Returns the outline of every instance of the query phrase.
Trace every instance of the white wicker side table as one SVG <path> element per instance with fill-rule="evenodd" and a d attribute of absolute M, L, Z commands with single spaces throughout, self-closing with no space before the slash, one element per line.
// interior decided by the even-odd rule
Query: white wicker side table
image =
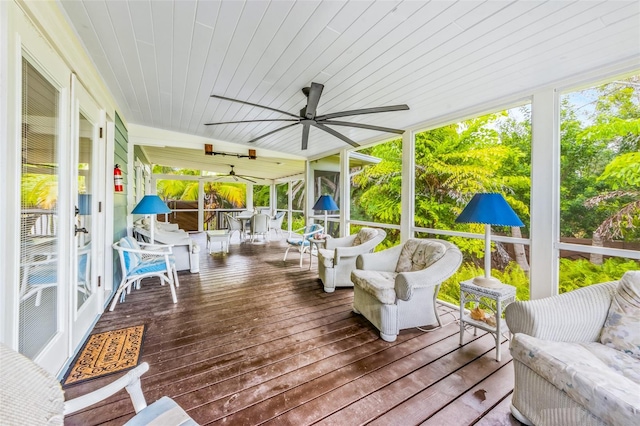
<path fill-rule="evenodd" d="M 465 324 L 475 328 L 474 333 L 477 333 L 477 329 L 485 330 L 495 336 L 496 346 L 496 361 L 500 362 L 501 358 L 500 338 L 504 333 L 509 331 L 505 321 L 502 316 L 505 307 L 516 299 L 516 287 L 505 284 L 495 288 L 484 287 L 473 284 L 472 280 L 468 280 L 460 283 L 460 345 L 463 345 L 464 340 Z M 472 319 L 470 315 L 464 312 L 464 305 L 469 302 L 474 302 L 476 306 L 480 306 L 491 312 L 496 320 L 495 327 L 483 321 Z M 488 303 L 482 300 L 483 298 L 488 299 L 494 303 Z"/>

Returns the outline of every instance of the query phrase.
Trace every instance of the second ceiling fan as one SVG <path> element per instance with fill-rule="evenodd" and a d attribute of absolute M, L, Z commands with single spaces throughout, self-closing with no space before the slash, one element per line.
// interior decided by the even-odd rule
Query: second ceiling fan
<path fill-rule="evenodd" d="M 256 183 L 255 179 L 261 179 L 253 176 L 239 175 L 234 171 L 234 165 L 229 165 L 231 169 L 229 173 L 227 174 L 222 174 L 217 177 L 211 180 L 216 181 L 226 177 L 232 177 L 235 181 L 239 181 L 239 179 L 240 179 L 251 182 L 252 183 Z"/>
<path fill-rule="evenodd" d="M 299 115 L 269 107 L 249 102 L 217 95 L 211 95 L 211 97 L 261 108 L 284 114 L 293 117 L 288 119 L 262 119 L 208 123 L 204 125 L 213 125 L 234 124 L 258 122 L 290 122 L 292 123 L 263 134 L 249 141 L 251 143 L 275 133 L 299 124 L 303 125 L 302 138 L 302 150 L 306 150 L 308 146 L 309 132 L 311 125 L 332 135 L 355 147 L 359 147 L 359 144 L 329 126 L 339 126 L 354 127 L 383 132 L 402 134 L 404 130 L 366 124 L 332 120 L 335 118 L 358 115 L 406 110 L 410 109 L 406 104 L 368 108 L 317 115 L 317 108 L 324 86 L 321 84 L 312 82 L 310 87 L 306 87 L 301 90 L 307 98 L 307 105 L 300 111 Z"/>

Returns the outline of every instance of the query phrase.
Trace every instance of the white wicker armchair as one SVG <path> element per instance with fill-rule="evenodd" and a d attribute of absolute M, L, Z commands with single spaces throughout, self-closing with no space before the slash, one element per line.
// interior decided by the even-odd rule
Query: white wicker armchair
<path fill-rule="evenodd" d="M 356 267 L 356 260 L 359 255 L 372 252 L 378 244 L 382 242 L 386 236 L 386 232 L 382 229 L 366 228 L 362 228 L 358 233 L 340 238 L 330 238 L 326 239 L 324 248 L 318 250 L 319 277 L 323 283 L 324 291 L 329 293 L 335 291 L 335 287 L 354 287 L 350 277 L 351 273 Z"/>
<path fill-rule="evenodd" d="M 351 279 L 354 284 L 354 294 L 353 311 L 364 316 L 379 330 L 382 339 L 390 342 L 395 341 L 400 330 L 413 327 L 436 324 L 441 325 L 435 302 L 441 283 L 455 273 L 462 261 L 462 254 L 455 245 L 443 240 L 431 239 L 410 239 L 405 243 L 380 252 L 359 255 L 356 264 L 358 269 L 351 272 Z"/>
<path fill-rule="evenodd" d="M 153 424 L 171 425 L 190 426 L 198 426 L 181 407 L 171 399 L 165 396 L 148 406 L 141 388 L 140 376 L 149 370 L 149 365 L 145 362 L 130 371 L 108 385 L 89 393 L 65 402 L 64 393 L 58 380 L 28 358 L 0 343 L 0 402 L 0 423 L 10 425 L 64 425 L 64 415 L 71 414 L 99 402 L 124 389 L 129 393 L 136 415 L 125 424 L 131 426 Z"/>
<path fill-rule="evenodd" d="M 514 417 L 526 424 L 574 426 L 591 425 L 637 425 L 640 418 L 640 360 L 635 360 L 623 352 L 600 343 L 602 331 L 618 287 L 618 281 L 592 285 L 560 295 L 542 299 L 512 303 L 505 309 L 506 321 L 513 336 L 510 345 L 515 373 L 515 384 L 511 408 Z"/>

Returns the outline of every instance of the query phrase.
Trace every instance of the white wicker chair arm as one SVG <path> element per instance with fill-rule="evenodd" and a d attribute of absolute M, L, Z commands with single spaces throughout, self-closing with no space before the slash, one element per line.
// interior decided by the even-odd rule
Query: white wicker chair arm
<path fill-rule="evenodd" d="M 171 254 L 170 247 L 167 246 L 169 250 L 141 250 L 129 248 L 119 247 L 116 248 L 124 251 L 132 253 L 136 253 L 140 254 L 144 256 L 146 255 L 151 256 L 163 256 Z"/>
<path fill-rule="evenodd" d="M 178 224 L 166 222 L 160 222 L 156 221 L 155 224 L 156 224 L 156 228 L 162 230 L 171 232 L 175 231 L 179 231 L 180 229 Z"/>
<path fill-rule="evenodd" d="M 460 267 L 462 260 L 462 254 L 456 246 L 455 248 L 449 248 L 442 258 L 426 268 L 418 271 L 408 272 L 402 272 L 397 275 L 395 281 L 395 287 L 396 297 L 401 300 L 407 301 L 411 299 L 414 291 L 419 288 L 425 288 L 439 285 L 453 274 Z"/>
<path fill-rule="evenodd" d="M 403 245 L 398 245 L 391 248 L 379 252 L 362 254 L 358 256 L 356 263 L 357 269 L 363 269 L 392 272 L 395 270 Z"/>
<path fill-rule="evenodd" d="M 103 400 L 109 397 L 124 388 L 129 392 L 136 414 L 147 406 L 140 384 L 140 376 L 148 371 L 149 367 L 148 363 L 144 362 L 137 367 L 113 382 L 101 388 L 87 394 L 65 402 L 64 405 L 64 414 L 67 415 L 78 411 Z"/>
<path fill-rule="evenodd" d="M 336 265 L 340 262 L 340 258 L 349 258 L 357 256 L 357 255 L 369 253 L 374 250 L 377 245 L 386 237 L 386 232 L 383 231 L 375 237 L 368 241 L 356 246 L 337 247 L 335 250 L 334 259 L 334 265 Z"/>
<path fill-rule="evenodd" d="M 617 281 L 587 286 L 567 293 L 536 300 L 514 302 L 506 307 L 506 319 L 509 329 L 513 333 L 522 333 L 546 340 L 569 342 L 580 342 L 597 341 L 608 313 L 612 298 L 617 288 Z"/>
<path fill-rule="evenodd" d="M 333 250 L 338 247 L 351 247 L 357 235 L 358 234 L 353 234 L 345 237 L 335 238 L 330 238 L 326 239 L 325 244 L 325 249 Z"/>
<path fill-rule="evenodd" d="M 140 247 L 144 247 L 146 251 L 167 251 L 172 252 L 172 247 L 174 247 L 174 244 L 154 244 L 142 242 L 138 242 L 138 245 L 140 245 Z"/>

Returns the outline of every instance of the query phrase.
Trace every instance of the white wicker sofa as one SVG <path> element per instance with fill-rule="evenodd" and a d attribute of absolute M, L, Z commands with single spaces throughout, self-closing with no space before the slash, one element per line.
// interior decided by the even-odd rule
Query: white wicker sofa
<path fill-rule="evenodd" d="M 506 320 L 512 334 L 511 351 L 514 360 L 515 384 L 511 409 L 516 418 L 526 424 L 567 426 L 610 425 L 640 425 L 640 271 L 627 272 L 620 281 L 597 284 L 545 299 L 512 303 L 506 309 Z"/>
<path fill-rule="evenodd" d="M 176 263 L 176 268 L 178 271 L 191 270 L 191 253 L 195 253 L 199 252 L 199 247 L 190 237 L 186 231 L 179 229 L 177 224 L 156 222 L 156 227 L 154 231 L 154 242 L 161 244 L 168 244 L 173 246 L 172 251 L 174 255 Z M 150 239 L 149 221 L 145 218 L 134 222 L 133 234 L 136 239 L 149 243 Z"/>

